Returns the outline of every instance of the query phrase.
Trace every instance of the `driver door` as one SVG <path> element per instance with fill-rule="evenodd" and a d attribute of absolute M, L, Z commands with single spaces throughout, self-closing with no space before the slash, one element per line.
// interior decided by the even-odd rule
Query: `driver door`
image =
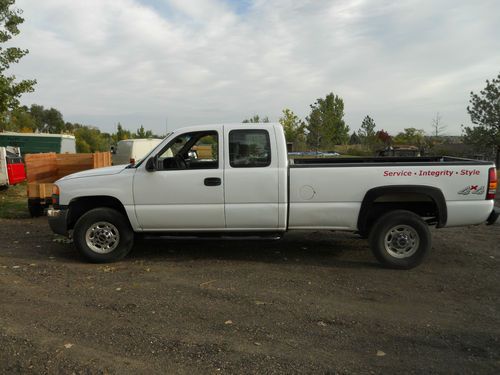
<path fill-rule="evenodd" d="M 135 174 L 133 188 L 136 215 L 139 223 L 144 231 L 202 231 L 221 230 L 225 228 L 222 155 L 219 146 L 222 135 L 219 131 L 212 130 L 184 133 L 176 137 L 165 146 L 156 156 L 156 171 L 147 171 L 145 167 L 146 163 L 142 163 Z"/>

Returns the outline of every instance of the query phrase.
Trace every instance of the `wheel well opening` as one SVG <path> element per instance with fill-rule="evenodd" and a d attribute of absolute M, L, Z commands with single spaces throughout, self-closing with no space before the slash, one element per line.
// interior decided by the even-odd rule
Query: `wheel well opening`
<path fill-rule="evenodd" d="M 71 201 L 69 205 L 68 222 L 68 229 L 72 229 L 79 218 L 87 212 L 93 209 L 103 207 L 112 208 L 118 211 L 124 215 L 124 217 L 128 219 L 126 211 L 122 203 L 116 198 L 109 196 L 90 196 L 84 197 L 76 198 Z"/>
<path fill-rule="evenodd" d="M 430 225 L 438 224 L 440 219 L 439 207 L 435 200 L 430 196 L 424 193 L 400 192 L 402 193 L 386 193 L 377 197 L 371 202 L 367 206 L 364 219 L 360 229 L 364 231 L 369 231 L 377 219 L 381 216 L 390 211 L 397 210 L 408 210 L 420 216 Z"/>

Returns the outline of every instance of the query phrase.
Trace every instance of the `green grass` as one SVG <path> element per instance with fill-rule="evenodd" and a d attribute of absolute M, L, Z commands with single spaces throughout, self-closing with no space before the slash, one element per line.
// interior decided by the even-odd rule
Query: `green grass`
<path fill-rule="evenodd" d="M 6 190 L 0 191 L 0 218 L 10 219 L 19 218 L 28 218 L 29 214 L 27 206 L 27 201 L 26 184 L 25 183 L 11 186 Z"/>

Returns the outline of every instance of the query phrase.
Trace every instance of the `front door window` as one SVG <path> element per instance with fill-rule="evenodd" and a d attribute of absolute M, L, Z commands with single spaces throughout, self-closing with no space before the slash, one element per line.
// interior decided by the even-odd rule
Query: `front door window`
<path fill-rule="evenodd" d="M 218 152 L 218 136 L 216 131 L 208 131 L 206 132 L 198 132 L 186 133 L 178 136 L 166 146 L 166 148 L 160 152 L 157 161 L 157 170 L 170 170 L 193 169 L 219 169 Z"/>

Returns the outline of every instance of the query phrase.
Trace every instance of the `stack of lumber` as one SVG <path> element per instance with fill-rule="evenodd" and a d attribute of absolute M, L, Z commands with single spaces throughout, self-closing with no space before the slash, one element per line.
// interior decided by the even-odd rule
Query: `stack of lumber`
<path fill-rule="evenodd" d="M 57 170 L 56 153 L 42 153 L 40 154 L 29 154 L 25 155 L 25 163 L 28 183 L 37 182 L 41 183 L 44 182 L 54 182 L 57 178 Z"/>
<path fill-rule="evenodd" d="M 199 160 L 200 159 L 211 159 L 213 158 L 212 149 L 212 145 L 200 145 L 193 147 L 197 152 Z"/>
<path fill-rule="evenodd" d="M 70 174 L 85 170 L 103 167 L 111 165 L 111 156 L 110 152 L 95 152 L 97 153 L 64 154 L 46 153 L 25 155 L 25 162 L 27 174 L 28 188 L 28 198 L 39 198 L 43 199 L 51 197 L 52 191 L 52 183 L 58 179 Z"/>
<path fill-rule="evenodd" d="M 98 152 L 91 154 L 56 154 L 57 177 L 54 181 L 70 174 L 85 170 L 103 167 L 111 165 L 111 154 L 108 152 Z"/>

